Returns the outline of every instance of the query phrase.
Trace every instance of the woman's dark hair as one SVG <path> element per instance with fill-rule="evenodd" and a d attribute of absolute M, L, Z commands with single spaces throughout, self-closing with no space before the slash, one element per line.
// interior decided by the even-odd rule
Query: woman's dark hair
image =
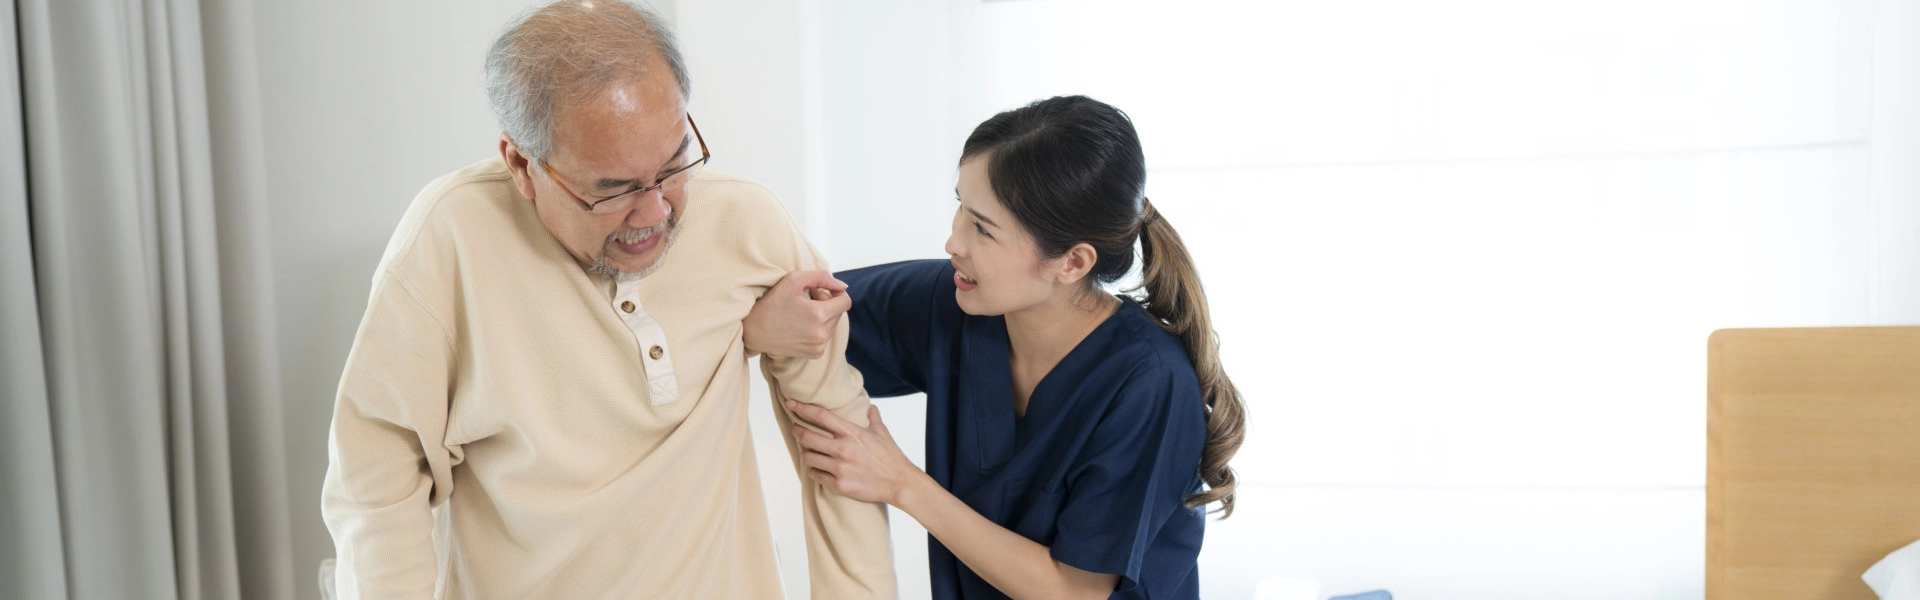
<path fill-rule="evenodd" d="M 1157 213 L 1144 194 L 1146 172 L 1141 144 L 1130 120 L 1121 110 L 1082 95 L 1047 98 L 997 115 L 977 126 L 965 143 L 960 163 L 984 157 L 992 191 L 1034 240 L 1043 258 L 1057 259 L 1078 243 L 1088 243 L 1097 253 L 1089 284 L 1112 284 L 1133 268 L 1135 241 L 1140 243 L 1142 262 L 1141 304 L 1165 330 L 1180 339 L 1197 374 L 1207 412 L 1207 434 L 1198 474 L 1208 489 L 1185 499 L 1189 508 L 1220 502 L 1224 515 L 1232 515 L 1237 478 L 1228 464 L 1245 436 L 1245 405 L 1219 361 L 1217 336 L 1212 326 L 1205 295 L 1193 261 L 1173 226 Z"/>

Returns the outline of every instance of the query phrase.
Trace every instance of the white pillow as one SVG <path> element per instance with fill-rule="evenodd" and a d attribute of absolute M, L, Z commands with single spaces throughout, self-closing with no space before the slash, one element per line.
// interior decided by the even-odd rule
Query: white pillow
<path fill-rule="evenodd" d="M 1864 573 L 1862 579 L 1884 600 L 1920 600 L 1920 540 L 1888 555 Z"/>

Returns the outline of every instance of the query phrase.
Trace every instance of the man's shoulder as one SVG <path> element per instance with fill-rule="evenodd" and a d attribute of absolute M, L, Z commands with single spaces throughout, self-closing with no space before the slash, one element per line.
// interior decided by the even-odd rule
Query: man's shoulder
<path fill-rule="evenodd" d="M 510 194 L 518 195 L 512 184 L 512 177 L 503 160 L 498 156 L 492 156 L 438 177 L 427 184 L 416 197 L 415 204 L 439 202 L 450 196 L 482 195 L 492 197 Z"/>
<path fill-rule="evenodd" d="M 787 247 L 800 236 L 798 224 L 779 197 L 767 186 L 757 181 L 732 174 L 707 169 L 688 185 L 687 230 L 705 231 L 738 241 L 770 243 L 775 247 Z"/>
<path fill-rule="evenodd" d="M 689 200 L 699 206 L 690 210 L 713 210 L 725 212 L 739 211 L 750 216 L 778 216 L 784 218 L 787 214 L 786 208 L 778 196 L 767 186 L 757 181 L 733 174 L 705 168 L 689 185 Z"/>
<path fill-rule="evenodd" d="M 777 201 L 777 197 L 770 188 L 759 182 L 748 178 L 712 168 L 702 170 L 690 184 L 696 189 L 706 193 L 732 196 L 755 197 Z"/>
<path fill-rule="evenodd" d="M 466 166 L 433 179 L 416 194 L 396 228 L 381 261 L 384 270 L 393 268 L 402 262 L 433 262 L 453 259 L 451 245 L 457 238 L 478 234 L 493 239 L 502 239 L 498 232 L 479 231 L 485 229 L 514 228 L 514 209 L 520 196 L 502 159 L 496 156 Z"/>

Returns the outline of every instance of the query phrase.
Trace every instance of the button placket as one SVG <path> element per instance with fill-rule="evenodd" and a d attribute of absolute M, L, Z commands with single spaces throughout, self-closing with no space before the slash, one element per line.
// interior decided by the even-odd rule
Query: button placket
<path fill-rule="evenodd" d="M 642 353 L 643 371 L 651 392 L 651 404 L 658 406 L 672 403 L 678 400 L 678 388 L 672 361 L 667 360 L 667 338 L 664 331 L 638 301 L 636 284 L 629 282 L 616 284 L 614 291 L 615 306 L 624 325 L 630 330 Z"/>

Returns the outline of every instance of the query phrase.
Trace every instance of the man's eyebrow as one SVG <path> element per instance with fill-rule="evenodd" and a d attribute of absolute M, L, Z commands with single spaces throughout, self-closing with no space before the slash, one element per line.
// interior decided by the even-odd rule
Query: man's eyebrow
<path fill-rule="evenodd" d="M 597 182 L 594 189 L 599 190 L 603 190 L 611 188 L 625 188 L 637 185 L 637 180 L 631 179 L 621 179 L 603 178 Z"/>
<path fill-rule="evenodd" d="M 685 155 L 693 140 L 692 134 L 684 134 L 681 143 L 674 153 L 669 158 L 667 162 L 669 165 L 675 160 Z"/>
<path fill-rule="evenodd" d="M 637 179 L 623 179 L 603 178 L 596 182 L 596 189 L 621 188 L 642 185 Z M 685 135 L 675 152 L 668 160 L 669 164 L 684 155 L 690 146 L 692 139 L 692 135 Z"/>

